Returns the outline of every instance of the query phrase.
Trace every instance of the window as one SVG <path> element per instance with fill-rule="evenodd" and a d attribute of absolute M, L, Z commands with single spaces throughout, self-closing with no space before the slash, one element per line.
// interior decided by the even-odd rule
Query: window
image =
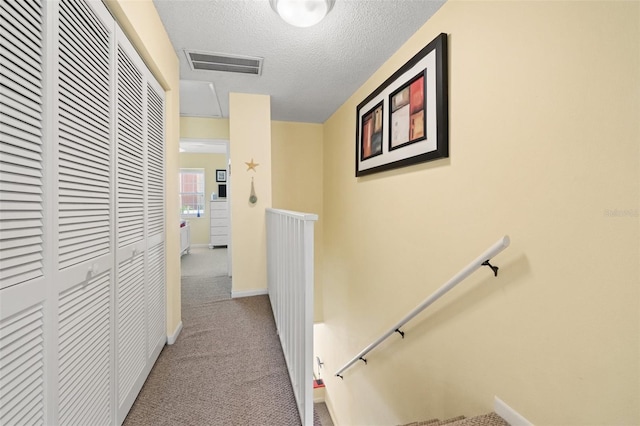
<path fill-rule="evenodd" d="M 204 176 L 204 169 L 180 169 L 180 190 L 181 212 L 181 217 L 200 217 L 204 215 L 204 203 L 205 199 L 204 194 L 205 183 Z"/>

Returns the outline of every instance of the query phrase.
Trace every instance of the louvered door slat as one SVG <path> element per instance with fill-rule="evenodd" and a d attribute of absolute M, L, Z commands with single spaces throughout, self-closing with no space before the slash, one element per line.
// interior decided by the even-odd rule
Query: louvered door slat
<path fill-rule="evenodd" d="M 36 100 L 38 97 L 42 87 L 40 82 L 25 78 L 26 76 L 20 73 L 21 71 L 18 67 L 13 68 L 6 66 L 1 68 L 0 69 L 0 84 L 4 85 L 15 91 L 19 92 L 30 99 Z"/>
<path fill-rule="evenodd" d="M 81 246 L 78 250 L 68 250 L 60 254 L 60 262 L 63 266 L 67 264 L 73 265 L 85 262 L 100 256 L 105 255 L 109 253 L 109 247 L 106 245 L 109 243 L 104 243 L 104 245 L 98 245 L 94 242 L 93 244 L 90 244 L 92 250 L 88 250 Z"/>
<path fill-rule="evenodd" d="M 76 218 L 78 217 L 78 213 L 71 211 L 63 211 L 61 213 L 60 224 L 70 225 L 76 222 Z M 108 220 L 108 216 L 103 216 L 101 211 L 82 210 L 82 214 L 89 216 L 93 220 L 97 222 L 99 221 Z"/>
<path fill-rule="evenodd" d="M 43 225 L 42 220 L 33 220 L 33 215 L 20 217 L 16 207 L 29 205 L 29 210 L 39 212 L 38 217 L 42 217 L 43 208 L 42 191 L 43 184 L 42 177 L 43 162 L 42 153 L 42 104 L 43 100 L 42 49 L 42 4 L 38 1 L 13 1 L 0 2 L 0 12 L 2 16 L 2 53 L 3 65 L 0 69 L 0 92 L 3 96 L 0 118 L 0 221 L 0 289 L 42 277 Z M 32 239 L 34 235 L 40 236 L 37 240 Z M 31 253 L 24 256 L 20 253 Z"/>
<path fill-rule="evenodd" d="M 82 141 L 91 138 L 103 139 L 108 137 L 109 128 L 99 121 L 106 119 L 108 113 L 102 109 L 96 108 L 77 99 L 71 95 L 63 101 L 71 103 L 74 102 L 73 106 L 65 104 L 60 106 L 61 114 L 61 121 L 69 135 L 69 140 L 78 140 Z M 106 153 L 108 146 L 101 144 L 96 147 L 101 153 Z M 91 125 L 87 120 L 92 120 L 96 126 Z M 95 114 L 102 114 L 102 117 L 94 117 Z"/>
<path fill-rule="evenodd" d="M 0 84 L 0 97 L 2 100 L 1 102 L 8 107 L 16 109 L 21 111 L 28 110 L 32 111 L 36 113 L 42 113 L 42 107 L 37 97 L 35 101 L 24 96 L 19 95 L 16 91 L 11 90 L 10 88 Z"/>
<path fill-rule="evenodd" d="M 147 231 L 149 236 L 160 234 L 164 232 L 164 144 L 163 121 L 164 107 L 162 98 L 149 84 L 147 87 L 147 97 L 148 117 L 147 124 L 148 128 L 147 139 L 147 210 L 148 214 L 147 219 Z"/>
<path fill-rule="evenodd" d="M 101 63 L 100 58 L 90 62 L 90 58 L 79 57 L 62 51 L 61 56 L 60 77 L 62 84 L 73 85 L 74 78 L 79 71 L 84 74 L 83 76 L 90 87 L 96 87 L 102 90 L 108 90 L 108 80 L 104 80 L 101 75 L 101 69 L 108 65 Z M 81 43 L 71 37 L 71 35 L 61 32 L 61 41 L 68 47 L 77 51 L 88 48 L 91 40 L 88 38 Z M 86 95 L 90 94 L 86 88 L 75 88 L 72 92 Z M 97 102 L 102 100 L 106 97 L 103 95 L 96 98 Z"/>
<path fill-rule="evenodd" d="M 98 150 L 94 151 L 93 158 L 91 153 L 83 151 L 88 147 L 81 149 L 83 138 L 79 135 L 67 134 L 65 140 L 65 147 L 60 149 L 60 162 L 64 164 L 64 167 L 70 169 L 73 173 L 81 176 L 89 172 L 93 165 L 94 175 L 101 177 L 96 179 L 102 180 L 109 175 L 110 166 L 109 162 L 110 158 L 108 153 L 103 153 Z M 74 149 L 77 145 L 78 149 Z"/>
<path fill-rule="evenodd" d="M 41 46 L 30 43 L 24 43 L 20 40 L 11 32 L 0 27 L 0 46 L 2 49 L 0 56 L 5 64 L 10 64 L 10 66 L 20 69 L 26 74 L 25 79 L 32 80 L 37 87 L 42 87 L 37 80 L 41 72 L 41 68 L 34 63 L 34 58 L 29 55 L 24 55 L 21 51 L 30 51 L 34 49 L 40 49 Z M 27 56 L 26 59 L 22 57 Z"/>
<path fill-rule="evenodd" d="M 0 94 L 15 100 L 25 99 L 33 103 L 40 104 L 40 98 L 37 90 L 34 92 L 14 81 L 11 77 L 20 77 L 16 73 L 4 75 L 9 72 L 7 67 L 0 67 Z M 37 86 L 29 86 L 34 87 L 37 89 Z"/>
<path fill-rule="evenodd" d="M 116 123 L 117 155 L 117 187 L 118 191 L 117 202 L 118 247 L 124 247 L 142 240 L 144 236 L 144 159 L 143 102 L 142 98 L 143 82 L 142 74 L 135 66 L 123 48 L 119 45 L 117 57 L 117 110 Z"/>
<path fill-rule="evenodd" d="M 4 181 L 18 183 L 28 181 L 30 185 L 37 185 L 38 180 L 42 178 L 42 173 L 40 169 L 34 169 L 26 168 L 13 164 L 3 162 L 2 169 L 0 172 L 0 182 Z"/>
<path fill-rule="evenodd" d="M 74 34 L 73 39 L 85 39 L 87 44 L 87 50 L 92 51 L 98 51 L 105 48 L 106 41 L 108 37 L 107 31 L 104 27 L 101 21 L 93 12 L 86 2 L 81 0 L 65 0 L 60 12 L 65 21 L 69 23 L 67 27 L 67 32 Z M 103 28 L 101 32 L 92 31 L 96 28 Z M 104 59 L 103 64 L 108 63 L 108 59 Z"/>
<path fill-rule="evenodd" d="M 164 241 L 148 249 L 148 265 L 147 294 L 148 324 L 147 334 L 148 340 L 147 356 L 151 356 L 157 345 L 165 339 L 165 270 L 165 254 Z"/>
<path fill-rule="evenodd" d="M 88 123 L 82 122 L 82 119 L 87 117 L 81 116 L 82 112 L 88 110 L 100 110 L 101 117 L 100 115 L 95 121 L 91 123 L 91 127 L 101 127 L 105 134 L 108 135 L 109 126 L 110 122 L 102 122 L 97 119 L 105 117 L 101 114 L 109 114 L 106 103 L 106 99 L 97 99 L 91 98 L 85 93 L 79 93 L 78 88 L 68 84 L 66 88 L 68 91 L 68 99 L 73 103 L 70 105 L 64 105 L 61 107 L 80 117 L 75 121 L 82 125 L 88 126 Z M 81 109 L 74 110 L 74 105 L 80 105 Z"/>
<path fill-rule="evenodd" d="M 0 321 L 0 397 L 0 424 L 27 424 L 44 422 L 44 331 L 43 310 L 40 304 Z"/>
<path fill-rule="evenodd" d="M 59 58 L 60 67 L 58 123 L 59 131 L 58 213 L 60 218 L 58 268 L 63 269 L 110 253 L 110 202 L 111 194 L 110 169 L 111 165 L 110 144 L 110 107 L 109 33 L 90 8 L 83 1 L 67 0 L 60 3 L 59 14 L 60 25 Z M 74 218 L 63 222 L 62 217 Z M 85 236 L 79 238 L 78 230 Z"/>
<path fill-rule="evenodd" d="M 118 405 L 122 403 L 129 394 L 132 387 L 144 368 L 146 363 L 145 325 L 144 316 L 145 309 L 144 270 L 144 254 L 120 262 L 118 266 L 117 307 L 118 363 Z"/>
<path fill-rule="evenodd" d="M 6 1 L 7 7 L 3 10 L 6 14 L 5 16 L 11 16 L 15 21 L 20 22 L 26 27 L 31 27 L 32 31 L 25 37 L 37 43 L 41 40 L 37 37 L 33 36 L 33 33 L 39 33 L 35 29 L 40 28 L 43 22 L 40 2 L 23 2 L 14 0 L 12 1 Z M 10 18 L 4 18 L 8 20 Z"/>
<path fill-rule="evenodd" d="M 106 272 L 61 294 L 59 304 L 59 333 L 60 337 L 59 350 L 59 418 L 61 424 L 83 424 L 79 422 L 89 411 L 95 416 L 96 422 L 91 424 L 110 424 L 110 377 L 108 373 L 110 367 L 111 339 L 109 328 L 110 308 L 110 273 Z"/>
<path fill-rule="evenodd" d="M 106 119 L 108 112 L 101 108 L 97 108 L 89 103 L 84 102 L 82 99 L 76 98 L 71 94 L 65 100 L 65 102 L 73 102 L 73 105 L 61 105 L 60 109 L 64 111 L 63 118 L 65 127 L 68 127 L 68 132 L 82 140 L 88 137 L 108 138 L 109 130 L 107 123 L 101 122 L 100 119 Z M 105 153 L 105 146 L 98 145 L 97 149 Z M 102 117 L 95 117 L 96 114 L 102 114 Z"/>
<path fill-rule="evenodd" d="M 29 127 L 36 136 L 42 136 L 42 123 L 34 117 L 34 113 L 39 113 L 40 111 L 29 110 L 19 103 L 10 99 L 0 99 L 0 104 L 2 107 L 4 118 L 4 123 L 13 127 L 20 128 L 26 125 L 31 127 Z"/>
<path fill-rule="evenodd" d="M 2 145 L 0 145 L 1 161 L 5 163 L 18 165 L 27 169 L 35 169 L 40 170 L 42 167 L 41 135 L 39 130 L 24 126 L 20 128 L 8 126 L 2 127 Z M 4 121 L 4 116 L 3 114 L 0 123 Z"/>

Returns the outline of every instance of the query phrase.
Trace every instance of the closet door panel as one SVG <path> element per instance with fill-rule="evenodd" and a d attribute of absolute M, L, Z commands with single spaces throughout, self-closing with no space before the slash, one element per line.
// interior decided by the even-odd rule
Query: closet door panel
<path fill-rule="evenodd" d="M 59 304 L 59 372 L 60 376 L 59 393 L 59 420 L 61 424 L 106 425 L 110 423 L 112 414 L 111 393 L 112 380 L 111 371 L 111 348 L 110 325 L 111 310 L 110 297 L 111 292 L 110 285 L 112 281 L 110 272 L 106 272 L 68 290 L 60 295 Z"/>
<path fill-rule="evenodd" d="M 148 345 L 147 351 L 150 363 L 154 363 L 158 354 L 166 342 L 165 264 L 165 250 L 164 237 L 165 217 L 164 193 L 165 187 L 164 164 L 164 93 L 155 81 L 148 81 L 147 86 L 147 158 L 146 217 L 148 257 L 147 266 L 147 323 Z"/>
<path fill-rule="evenodd" d="M 38 304 L 0 321 L 0 424 L 4 425 L 21 424 L 45 424 L 45 418 L 44 409 L 45 405 L 44 352 L 45 341 L 44 332 L 44 309 L 42 304 Z"/>
<path fill-rule="evenodd" d="M 118 249 L 144 240 L 144 165 L 143 77 L 141 72 L 122 46 L 119 44 L 117 54 L 117 105 L 116 128 L 117 150 L 117 233 Z"/>
<path fill-rule="evenodd" d="M 0 293 L 0 424 L 44 424 L 46 420 L 45 351 L 46 332 L 45 323 L 45 304 L 47 284 L 45 277 L 45 236 L 44 161 L 44 63 L 44 8 L 41 0 L 3 0 L 0 4 L 2 23 L 0 27 Z"/>
<path fill-rule="evenodd" d="M 51 317 L 55 325 L 55 345 L 49 349 L 58 356 L 54 374 L 47 376 L 53 381 L 50 404 L 55 405 L 56 424 L 112 424 L 115 411 L 113 397 L 114 374 L 112 361 L 115 353 L 113 345 L 113 309 L 114 265 L 115 259 L 113 197 L 113 76 L 113 20 L 102 3 L 82 0 L 60 0 L 57 4 L 58 37 L 56 47 L 55 114 L 54 118 L 56 143 L 55 204 L 56 266 L 52 280 L 56 287 L 55 310 Z"/>
<path fill-rule="evenodd" d="M 96 15 L 91 7 L 83 1 L 65 0 L 59 4 L 59 16 L 58 129 L 58 268 L 62 270 L 76 266 L 89 270 L 86 264 L 106 256 L 112 256 L 111 229 L 113 222 L 111 210 L 112 185 L 111 132 L 111 66 L 110 59 L 112 34 Z"/>
<path fill-rule="evenodd" d="M 147 91 L 147 205 L 147 236 L 162 235 L 164 240 L 165 215 L 164 198 L 165 185 L 164 172 L 164 93 L 158 88 L 154 88 L 151 84 L 147 84 Z"/>
<path fill-rule="evenodd" d="M 122 421 L 133 403 L 150 369 L 147 360 L 146 294 L 145 187 L 145 98 L 144 65 L 126 38 L 119 32 L 117 41 L 116 92 L 116 203 L 117 276 L 116 295 L 116 394 L 118 407 L 116 420 Z"/>
<path fill-rule="evenodd" d="M 117 361 L 118 366 L 117 377 L 118 402 L 119 406 L 126 405 L 133 392 L 133 400 L 139 389 L 135 389 L 135 384 L 146 367 L 145 297 L 144 278 L 144 254 L 139 254 L 129 259 L 122 261 L 118 266 L 118 272 L 119 276 L 117 288 L 118 297 L 117 310 Z M 130 407 L 126 407 L 127 412 Z"/>
<path fill-rule="evenodd" d="M 164 241 L 161 241 L 148 249 L 147 300 L 147 305 L 148 319 L 147 328 L 148 342 L 147 355 L 154 363 L 157 355 L 158 349 L 163 347 L 166 341 L 165 298 L 165 252 Z"/>
<path fill-rule="evenodd" d="M 0 58 L 2 62 L 0 69 L 0 175 L 0 289 L 27 282 L 43 277 L 44 226 L 43 163 L 43 9 L 40 1 L 24 1 L 15 0 L 0 2 L 0 12 L 3 17 L 0 33 Z"/>

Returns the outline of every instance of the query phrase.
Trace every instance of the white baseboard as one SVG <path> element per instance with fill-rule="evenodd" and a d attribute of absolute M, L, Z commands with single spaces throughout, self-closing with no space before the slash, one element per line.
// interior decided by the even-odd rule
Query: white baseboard
<path fill-rule="evenodd" d="M 232 298 L 238 298 L 256 296 L 263 295 L 267 295 L 269 290 L 265 289 L 255 289 L 257 290 L 236 291 L 232 291 Z"/>
<path fill-rule="evenodd" d="M 193 248 L 209 248 L 209 244 L 191 244 L 190 247 Z"/>
<path fill-rule="evenodd" d="M 525 418 L 510 407 L 503 401 L 496 396 L 494 398 L 494 411 L 507 422 L 510 426 L 533 426 L 533 424 Z"/>
<path fill-rule="evenodd" d="M 180 321 L 178 325 L 174 331 L 171 335 L 167 336 L 167 344 L 169 345 L 173 345 L 176 341 L 181 331 L 182 331 L 183 325 L 182 321 Z"/>

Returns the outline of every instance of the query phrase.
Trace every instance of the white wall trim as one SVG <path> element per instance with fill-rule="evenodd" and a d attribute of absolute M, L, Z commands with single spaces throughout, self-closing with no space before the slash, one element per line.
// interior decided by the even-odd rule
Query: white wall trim
<path fill-rule="evenodd" d="M 512 426 L 534 426 L 533 424 L 506 404 L 506 403 L 496 396 L 494 398 L 494 411 L 508 423 Z"/>
<path fill-rule="evenodd" d="M 267 295 L 269 290 L 265 289 L 254 289 L 256 290 L 236 291 L 232 291 L 232 298 L 238 298 L 256 296 L 263 295 Z"/>
<path fill-rule="evenodd" d="M 191 244 L 190 248 L 208 248 L 211 246 L 207 243 L 205 244 Z"/>
<path fill-rule="evenodd" d="M 167 336 L 167 344 L 169 345 L 173 345 L 176 341 L 181 331 L 182 331 L 183 325 L 182 321 L 180 321 L 173 333 L 171 335 Z"/>

